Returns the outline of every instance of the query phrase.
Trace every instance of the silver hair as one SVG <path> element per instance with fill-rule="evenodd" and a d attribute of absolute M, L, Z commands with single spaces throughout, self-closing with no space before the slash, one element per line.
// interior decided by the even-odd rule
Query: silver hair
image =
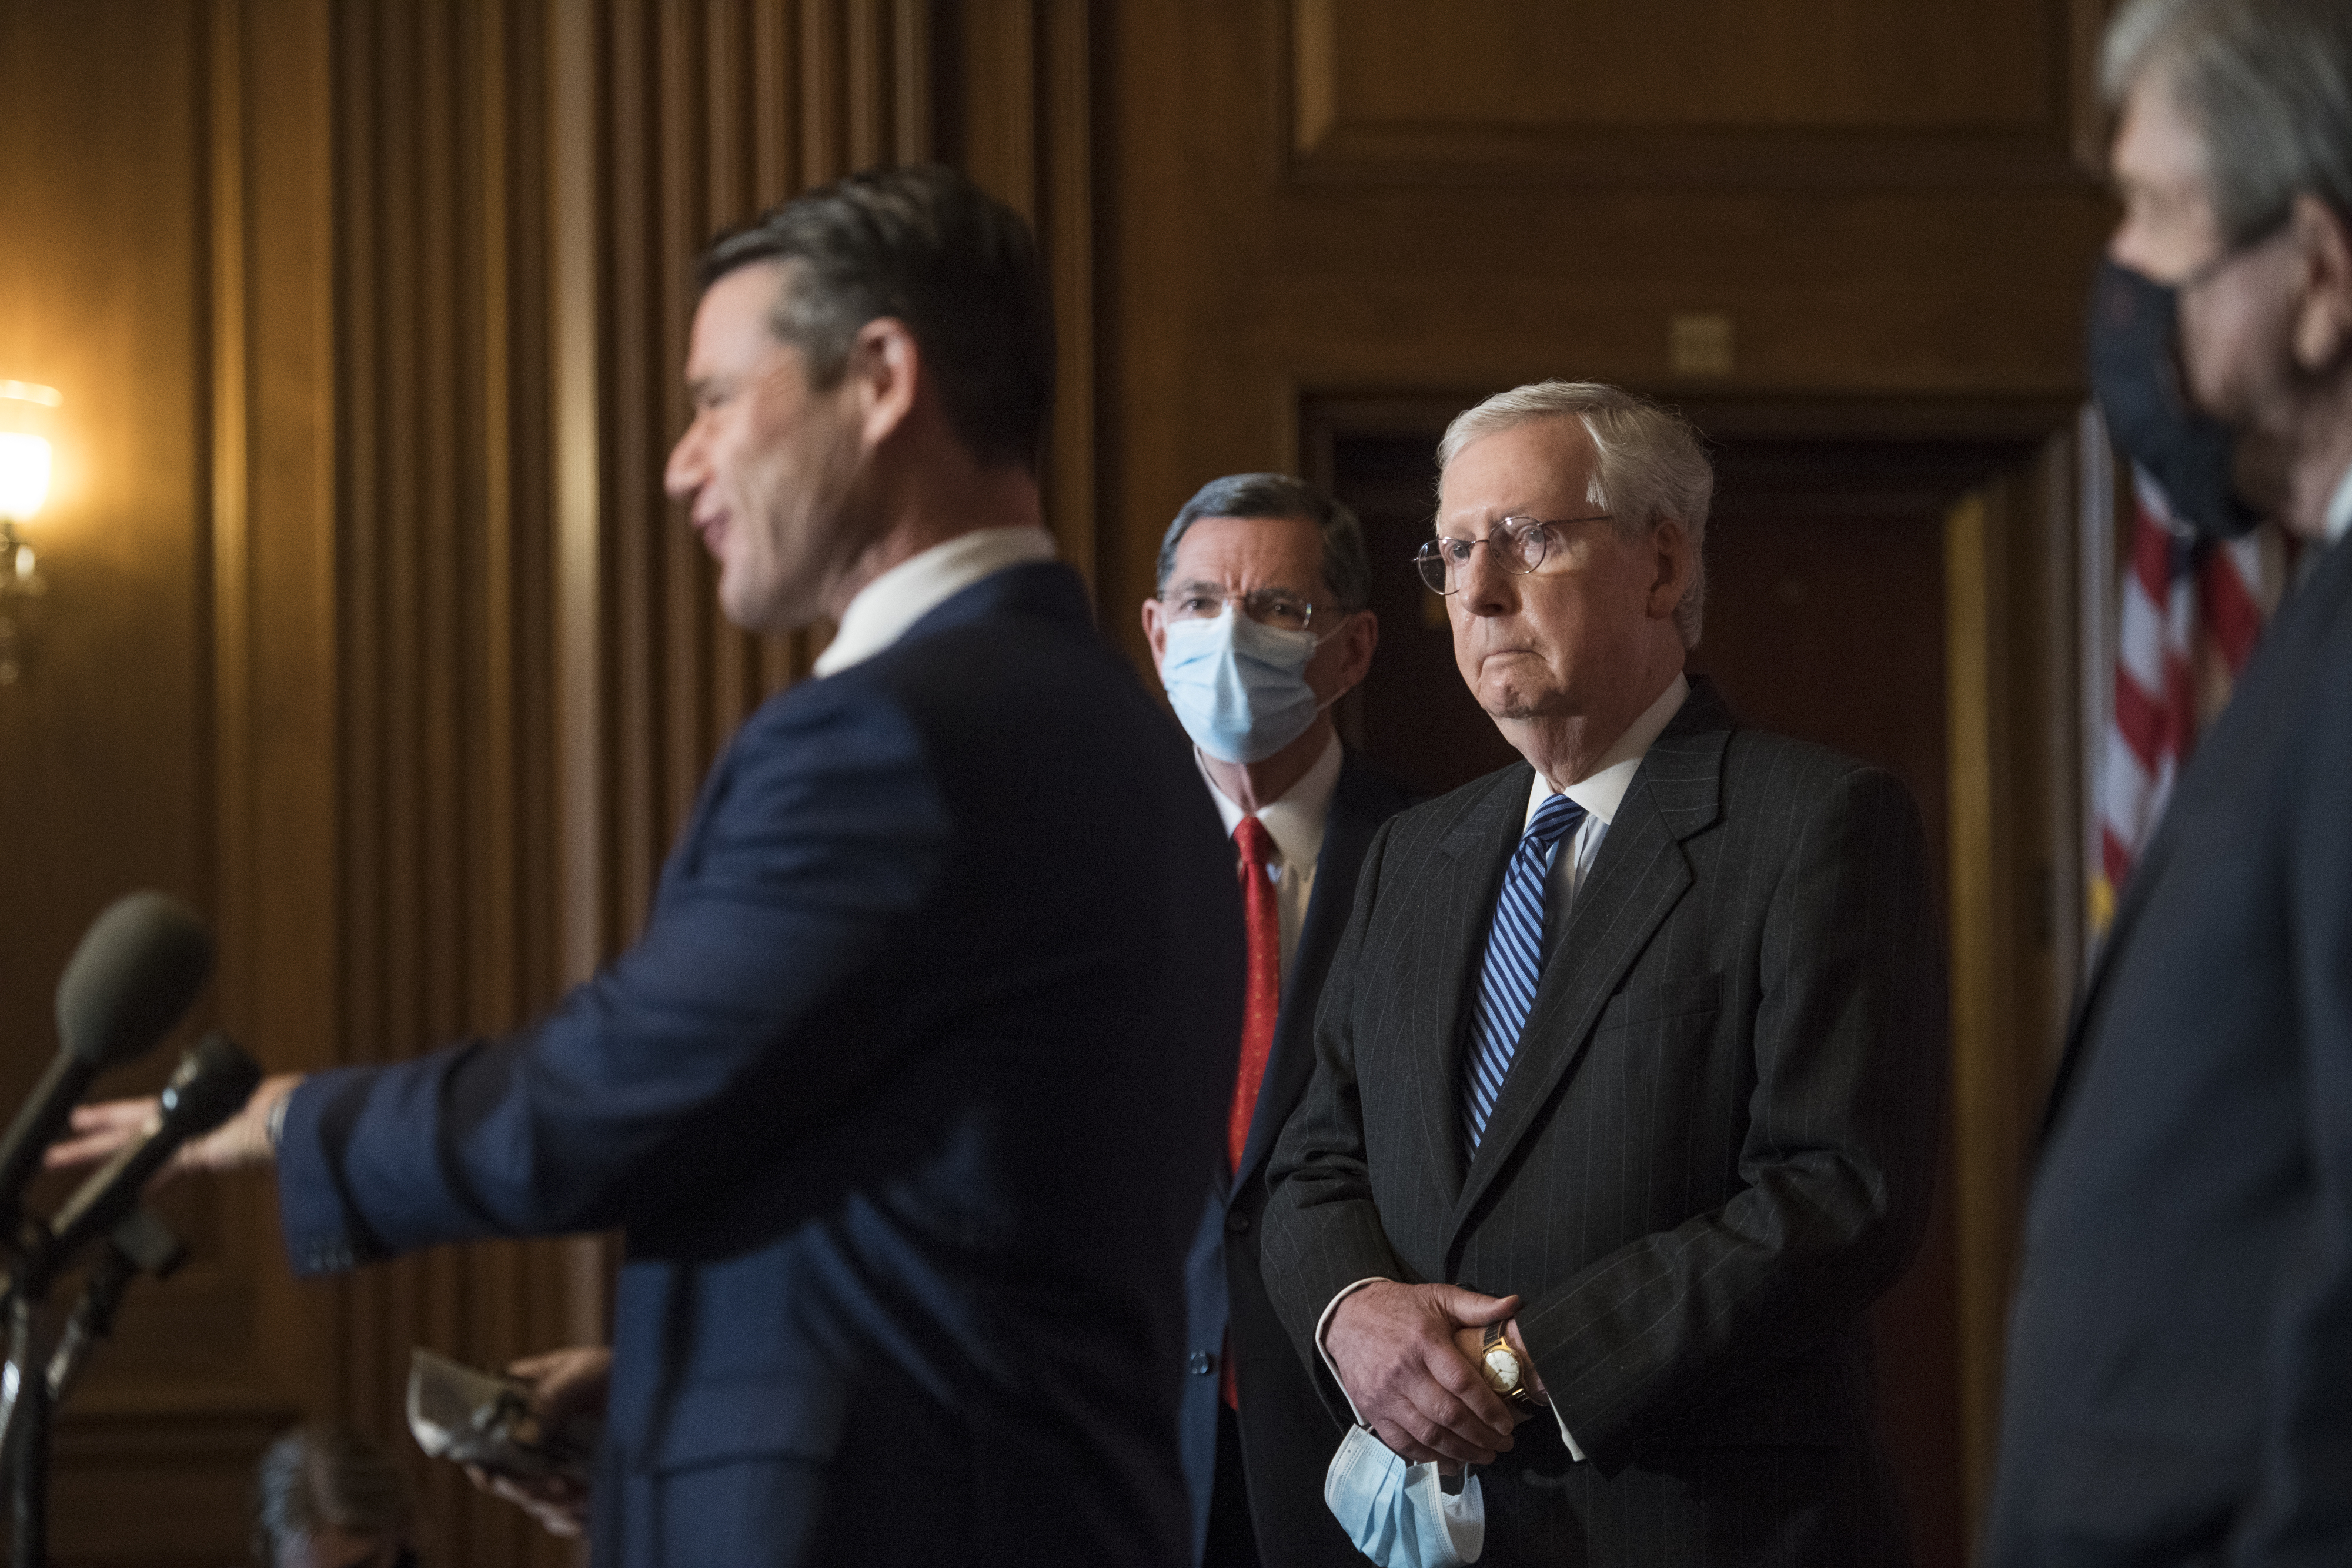
<path fill-rule="evenodd" d="M 372 1441 L 348 1427 L 310 1423 L 280 1436 L 264 1453 L 257 1468 L 254 1550 L 259 1562 L 274 1565 L 329 1527 L 375 1543 L 402 1539 L 414 1522 L 415 1508 L 405 1472 Z"/>
<path fill-rule="evenodd" d="M 1452 420 L 1437 449 L 1440 476 L 1465 447 L 1482 437 L 1546 418 L 1576 417 L 1591 439 L 1598 457 L 1586 496 L 1588 503 L 1612 514 L 1621 531 L 1632 538 L 1645 538 L 1661 520 L 1679 523 L 1691 547 L 1694 575 L 1673 618 L 1685 647 L 1696 646 L 1701 638 L 1706 585 L 1704 543 L 1715 478 L 1698 433 L 1685 419 L 1654 401 L 1606 383 L 1552 380 L 1528 384 L 1492 396 Z"/>
<path fill-rule="evenodd" d="M 1158 586 L 1164 590 L 1173 571 L 1178 545 L 1193 523 L 1205 516 L 1247 518 L 1297 518 L 1315 524 L 1320 538 L 1324 586 L 1338 607 L 1350 612 L 1366 608 L 1370 597 L 1370 566 L 1359 517 L 1345 504 L 1300 478 L 1276 473 L 1244 473 L 1212 479 L 1184 504 L 1165 534 L 1158 559 Z"/>
<path fill-rule="evenodd" d="M 2211 204 L 2223 233 L 2232 245 L 2249 244 L 2285 221 L 2295 195 L 2308 192 L 2352 224 L 2352 6 L 2344 0 L 2133 0 L 2108 25 L 2101 54 L 2101 86 L 2110 106 L 2120 106 L 2136 83 L 2151 72 L 2203 139 Z"/>

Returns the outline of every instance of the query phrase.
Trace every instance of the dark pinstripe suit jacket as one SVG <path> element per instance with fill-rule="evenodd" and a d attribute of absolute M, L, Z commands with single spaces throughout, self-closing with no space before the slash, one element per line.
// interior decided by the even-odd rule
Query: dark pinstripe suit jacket
<path fill-rule="evenodd" d="M 1590 1463 L 1573 1464 L 1549 1417 L 1528 1423 L 1486 1479 L 1490 1551 L 1501 1562 L 1818 1565 L 1904 1561 L 1899 1516 L 1873 1433 L 1864 1309 L 1908 1266 L 1924 1228 L 1937 1158 L 1947 1049 L 1943 960 L 1916 808 L 1892 776 L 1823 749 L 1738 727 L 1704 678 L 1642 765 L 1564 925 L 1556 924 L 1528 1026 L 1475 1159 L 1465 1164 L 1458 1113 L 1462 1054 L 1478 966 L 1506 860 L 1521 830 L 1532 770 L 1515 766 L 1391 820 L 1368 852 L 1352 921 L 1323 993 L 1315 1080 L 1275 1154 L 1262 1263 L 1275 1302 L 1331 1400 L 1340 1396 L 1312 1349 L 1314 1325 L 1335 1292 L 1366 1276 L 1462 1282 L 1526 1299 L 1519 1322 L 1537 1364 Z"/>

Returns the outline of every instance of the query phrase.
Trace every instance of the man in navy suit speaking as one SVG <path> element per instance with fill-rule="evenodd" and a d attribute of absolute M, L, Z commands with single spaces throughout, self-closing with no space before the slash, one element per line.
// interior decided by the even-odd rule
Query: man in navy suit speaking
<path fill-rule="evenodd" d="M 437 1242 L 625 1228 L 606 1431 L 593 1491 L 594 1561 L 625 1568 L 833 1563 L 1186 1563 L 1191 1529 L 1177 1444 L 1187 1253 L 1234 1080 L 1244 954 L 1231 852 L 1182 740 L 1093 626 L 1080 579 L 1053 559 L 1033 469 L 1053 390 L 1050 316 L 1031 235 L 1017 217 L 948 170 L 868 172 L 798 198 L 709 248 L 686 371 L 694 413 L 667 481 L 720 568 L 719 600 L 734 623 L 767 632 L 838 621 L 815 674 L 756 711 L 713 768 L 636 945 L 532 1028 L 400 1063 L 271 1079 L 191 1165 L 277 1164 L 285 1242 L 299 1270 L 328 1272 Z M 82 1117 L 88 1154 L 131 1117 L 105 1108 Z"/>

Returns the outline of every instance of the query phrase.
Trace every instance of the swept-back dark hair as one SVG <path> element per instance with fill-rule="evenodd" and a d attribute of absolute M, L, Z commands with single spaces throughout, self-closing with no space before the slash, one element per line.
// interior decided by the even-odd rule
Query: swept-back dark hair
<path fill-rule="evenodd" d="M 857 333 L 867 322 L 888 316 L 906 324 L 936 382 L 950 425 L 982 465 L 1036 466 L 1053 401 L 1055 357 L 1051 307 L 1033 235 L 1020 216 L 951 168 L 930 165 L 864 171 L 796 197 L 713 240 L 698 260 L 702 288 L 740 267 L 771 260 L 788 264 L 769 322 L 777 337 L 801 351 L 813 384 L 821 390 L 838 384 Z"/>

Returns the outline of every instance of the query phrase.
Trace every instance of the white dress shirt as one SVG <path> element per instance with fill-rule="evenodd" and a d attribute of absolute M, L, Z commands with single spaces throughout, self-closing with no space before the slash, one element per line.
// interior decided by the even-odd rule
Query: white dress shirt
<path fill-rule="evenodd" d="M 1647 751 L 1685 702 L 1690 689 L 1686 677 L 1679 672 L 1665 689 L 1603 755 L 1600 766 L 1583 779 L 1560 789 L 1538 770 L 1531 784 L 1523 826 L 1530 824 L 1540 807 L 1554 795 L 1563 793 L 1587 812 L 1563 852 L 1555 858 L 1549 920 L 1555 929 L 1567 919 L 1578 890 L 1590 869 Z M 1338 1305 L 1352 1293 L 1381 1279 L 1375 1276 L 1353 1282 L 1337 1293 L 1320 1314 L 1316 1333 L 1317 1344 L 1360 1426 L 1365 1425 L 1330 1356 L 1325 1338 Z M 1556 1422 L 1573 1461 L 1583 1462 L 1583 1453 L 1568 1428 L 1564 1414 L 1554 1408 Z"/>
<path fill-rule="evenodd" d="M 1280 956 L 1283 973 L 1287 973 L 1311 896 L 1331 801 L 1342 767 L 1342 746 L 1335 733 L 1316 762 L 1287 791 L 1255 812 L 1272 840 L 1276 857 L 1267 873 L 1276 881 L 1280 932 Z M 1216 785 L 1196 747 L 1195 758 L 1230 838 L 1247 813 Z"/>
<path fill-rule="evenodd" d="M 1570 841 L 1570 852 L 1555 858 L 1551 903 L 1554 915 L 1563 922 L 1646 752 L 1685 703 L 1690 690 L 1686 677 L 1679 672 L 1664 691 L 1626 730 L 1604 755 L 1599 767 L 1580 781 L 1560 789 L 1538 771 L 1532 781 L 1523 829 L 1531 823 L 1541 806 L 1555 794 L 1564 793 L 1586 812 Z"/>
<path fill-rule="evenodd" d="M 2325 515 L 2323 533 L 2325 543 L 2331 546 L 2341 541 L 2348 530 L 2352 530 L 2352 468 L 2348 468 L 2334 491 Z"/>
<path fill-rule="evenodd" d="M 961 591 L 1002 570 L 1017 564 L 1052 559 L 1056 554 L 1052 536 L 1037 526 L 975 529 L 928 549 L 878 575 L 855 596 L 844 612 L 835 635 L 813 665 L 815 676 L 834 675 L 887 649 L 928 612 Z"/>

